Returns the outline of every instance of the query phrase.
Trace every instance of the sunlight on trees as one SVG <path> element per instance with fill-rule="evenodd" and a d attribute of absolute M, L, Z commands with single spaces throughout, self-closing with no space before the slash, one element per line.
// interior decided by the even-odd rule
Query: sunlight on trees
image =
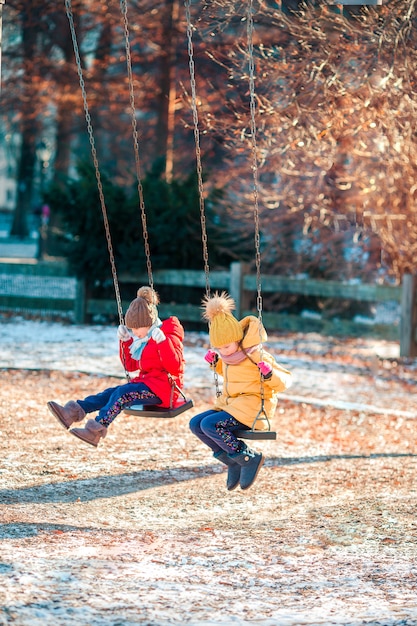
<path fill-rule="evenodd" d="M 416 81 L 416 3 L 391 2 L 374 10 L 361 8 L 346 14 L 337 14 L 325 6 L 318 8 L 301 4 L 296 15 L 269 9 L 264 3 L 256 16 L 256 75 L 259 157 L 261 165 L 261 192 L 265 204 L 264 227 L 276 242 L 280 231 L 293 215 L 293 225 L 303 223 L 305 231 L 319 230 L 325 247 L 340 232 L 351 232 L 356 239 L 377 235 L 381 243 L 384 265 L 398 281 L 405 272 L 413 272 L 416 249 L 417 226 L 415 217 L 416 173 L 415 123 L 416 117 L 415 89 Z M 220 0 L 211 4 L 212 31 L 219 37 L 238 40 L 229 50 L 218 48 L 211 54 L 228 79 L 222 88 L 220 79 L 215 86 L 230 113 L 219 120 L 209 111 L 206 117 L 206 126 L 221 135 L 230 147 L 241 174 L 245 165 L 241 149 L 249 144 L 243 31 L 236 37 L 237 21 L 245 19 L 245 6 Z M 284 255 L 277 255 L 276 271 L 282 263 Z"/>
<path fill-rule="evenodd" d="M 378 268 L 399 282 L 404 272 L 413 272 L 417 248 L 416 201 L 416 86 L 417 82 L 416 1 L 393 0 L 381 6 L 344 7 L 284 0 L 254 3 L 254 46 L 257 138 L 264 266 L 271 272 L 327 276 L 379 278 Z M 2 125 L 7 133 L 21 137 L 14 233 L 23 235 L 26 215 L 32 210 L 34 179 L 36 175 L 36 146 L 46 133 L 54 145 L 53 183 L 65 185 L 68 175 L 74 175 L 78 157 L 88 155 L 89 147 L 68 22 L 61 2 L 23 1 L 7 8 L 7 43 L 3 49 Z M 247 2 L 215 0 L 205 3 L 192 3 L 192 14 L 201 137 L 206 193 L 215 188 L 226 189 L 223 210 L 228 220 L 250 233 L 253 228 L 253 210 L 246 26 Z M 157 159 L 165 159 L 167 178 L 186 178 L 195 167 L 184 8 L 175 0 L 134 0 L 128 3 L 136 111 L 143 169 L 148 172 Z M 130 186 L 135 179 L 122 22 L 117 3 L 74 0 L 73 5 L 84 75 L 100 164 L 116 184 Z"/>

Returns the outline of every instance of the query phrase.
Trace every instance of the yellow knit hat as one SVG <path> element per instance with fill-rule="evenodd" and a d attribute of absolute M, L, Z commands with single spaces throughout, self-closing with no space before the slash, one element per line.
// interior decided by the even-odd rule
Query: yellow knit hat
<path fill-rule="evenodd" d="M 240 342 L 243 337 L 243 330 L 237 319 L 233 316 L 231 312 L 235 307 L 235 301 L 225 291 L 219 295 L 216 291 L 215 296 L 210 298 L 206 297 L 203 300 L 203 318 L 209 322 L 209 334 L 211 345 L 218 348 L 233 342 Z"/>

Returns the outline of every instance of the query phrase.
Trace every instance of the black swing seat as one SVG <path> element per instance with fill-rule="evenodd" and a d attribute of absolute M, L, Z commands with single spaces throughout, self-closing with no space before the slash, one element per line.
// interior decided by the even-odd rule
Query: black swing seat
<path fill-rule="evenodd" d="M 277 440 L 277 433 L 271 430 L 270 425 L 270 421 L 264 409 L 264 403 L 262 399 L 262 405 L 261 409 L 258 413 L 252 425 L 251 429 L 241 429 L 233 432 L 237 438 L 252 440 Z M 267 429 L 263 430 L 257 430 L 255 427 L 258 422 L 266 422 Z M 266 417 L 259 417 L 263 414 Z"/>
<path fill-rule="evenodd" d="M 260 430 L 238 430 L 233 432 L 237 438 L 252 440 L 277 440 L 277 434 L 275 431 L 265 430 L 264 431 Z"/>
<path fill-rule="evenodd" d="M 133 405 L 129 408 L 125 408 L 124 412 L 130 415 L 145 417 L 162 418 L 172 418 L 192 408 L 193 406 L 193 401 L 189 399 L 181 403 L 169 408 L 157 406 L 158 405 Z"/>

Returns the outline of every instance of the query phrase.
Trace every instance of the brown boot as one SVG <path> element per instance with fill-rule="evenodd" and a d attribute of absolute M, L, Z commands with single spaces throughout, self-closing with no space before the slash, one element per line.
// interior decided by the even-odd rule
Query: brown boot
<path fill-rule="evenodd" d="M 97 448 L 100 439 L 105 437 L 107 433 L 107 427 L 98 422 L 94 419 L 89 419 L 86 423 L 84 428 L 72 428 L 69 432 L 89 444 Z"/>
<path fill-rule="evenodd" d="M 82 408 L 77 402 L 73 401 L 69 401 L 65 406 L 61 406 L 53 401 L 49 401 L 47 405 L 51 413 L 54 415 L 64 428 L 69 429 L 71 425 L 75 422 L 82 421 L 86 414 Z"/>

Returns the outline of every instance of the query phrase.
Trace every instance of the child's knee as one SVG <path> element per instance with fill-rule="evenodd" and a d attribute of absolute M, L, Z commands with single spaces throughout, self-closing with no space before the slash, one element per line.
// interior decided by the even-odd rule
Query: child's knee
<path fill-rule="evenodd" d="M 189 427 L 192 433 L 195 434 L 200 431 L 200 417 L 198 414 L 191 419 L 189 423 Z"/>
<path fill-rule="evenodd" d="M 210 415 L 201 420 L 200 424 L 200 428 L 202 432 L 206 435 L 210 437 L 214 434 L 216 434 L 216 425 L 217 421 L 216 416 Z"/>

